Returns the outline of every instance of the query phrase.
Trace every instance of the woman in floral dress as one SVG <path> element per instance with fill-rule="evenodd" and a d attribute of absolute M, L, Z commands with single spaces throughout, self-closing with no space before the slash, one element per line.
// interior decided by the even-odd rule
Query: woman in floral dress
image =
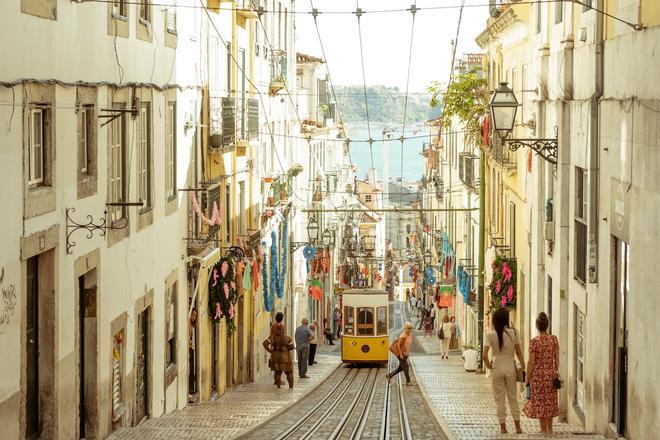
<path fill-rule="evenodd" d="M 545 313 L 541 311 L 535 323 L 540 335 L 530 340 L 527 382 L 531 387 L 530 398 L 525 405 L 523 411 L 527 417 L 539 419 L 541 432 L 552 433 L 553 418 L 559 415 L 557 390 L 553 385 L 554 380 L 559 374 L 559 342 L 556 336 L 548 334 L 549 320 Z"/>

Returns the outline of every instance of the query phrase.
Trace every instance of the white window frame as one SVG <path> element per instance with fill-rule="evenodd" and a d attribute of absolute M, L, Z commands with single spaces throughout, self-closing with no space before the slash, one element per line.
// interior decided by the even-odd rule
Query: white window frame
<path fill-rule="evenodd" d="M 30 109 L 29 118 L 29 131 L 28 135 L 29 141 L 29 170 L 28 185 L 39 185 L 43 184 L 45 171 L 44 162 L 44 120 L 45 112 L 40 108 Z M 35 120 L 38 116 L 39 120 L 39 127 L 35 127 Z M 37 142 L 35 138 L 35 133 L 39 133 L 40 138 Z"/>
<path fill-rule="evenodd" d="M 174 283 L 166 289 L 167 295 L 167 314 L 165 350 L 166 350 L 166 370 L 168 370 L 177 364 L 177 315 L 176 311 L 177 305 L 177 283 Z M 168 352 L 169 354 L 169 360 L 168 357 Z"/>
<path fill-rule="evenodd" d="M 138 138 L 137 172 L 138 200 L 143 202 L 142 210 L 151 208 L 151 188 L 150 155 L 151 140 L 150 125 L 150 103 L 143 103 L 140 107 L 140 111 L 138 121 Z"/>
<path fill-rule="evenodd" d="M 80 142 L 81 142 L 83 159 L 82 161 L 83 165 L 80 171 L 87 176 L 92 174 L 93 167 L 90 167 L 90 149 L 92 146 L 93 139 L 92 126 L 94 114 L 93 111 L 93 105 L 83 105 L 79 111 L 80 112 L 81 122 Z"/>
<path fill-rule="evenodd" d="M 177 13 L 174 5 L 165 10 L 166 31 L 170 33 L 175 34 L 177 33 Z"/>
<path fill-rule="evenodd" d="M 123 17 L 123 18 L 127 17 L 127 7 L 126 0 L 113 0 L 112 7 L 112 12 L 113 16 Z"/>
<path fill-rule="evenodd" d="M 110 123 L 110 162 L 108 167 L 110 192 L 109 190 L 109 200 L 112 202 L 124 202 L 125 191 L 123 181 L 125 172 L 124 163 L 124 147 L 125 115 L 121 114 L 115 120 Z M 120 220 L 124 215 L 124 207 L 120 206 L 111 206 L 109 209 L 112 223 Z"/>
<path fill-rule="evenodd" d="M 166 113 L 166 154 L 165 163 L 166 167 L 165 172 L 165 179 L 166 197 L 169 199 L 173 198 L 176 194 L 176 171 L 175 167 L 176 145 L 176 102 L 168 102 Z"/>
<path fill-rule="evenodd" d="M 138 3 L 138 14 L 140 20 L 144 22 L 150 23 L 151 21 L 151 7 L 150 0 L 139 0 Z"/>

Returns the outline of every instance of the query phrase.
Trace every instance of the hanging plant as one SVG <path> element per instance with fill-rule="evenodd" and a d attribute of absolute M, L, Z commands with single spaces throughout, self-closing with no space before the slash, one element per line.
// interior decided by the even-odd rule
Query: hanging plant
<path fill-rule="evenodd" d="M 229 257 L 222 257 L 211 269 L 208 283 L 209 299 L 209 315 L 213 321 L 218 322 L 224 318 L 226 322 L 228 333 L 230 336 L 236 329 L 234 321 L 235 311 L 235 306 L 238 296 L 237 287 L 235 281 L 235 270 L 233 260 Z"/>
<path fill-rule="evenodd" d="M 281 291 L 285 284 L 286 273 L 287 269 L 287 246 L 288 224 L 288 220 L 285 220 L 282 227 L 281 238 L 281 261 L 280 274 L 279 285 Z M 281 296 L 278 291 L 279 297 L 282 298 L 283 294 L 282 292 Z"/>
<path fill-rule="evenodd" d="M 271 286 L 270 284 L 271 295 L 276 293 L 278 298 L 282 300 L 283 293 L 279 285 L 278 255 L 277 242 L 277 236 L 274 230 L 271 233 L 271 262 L 270 264 L 271 268 L 270 272 Z"/>
<path fill-rule="evenodd" d="M 516 308 L 517 292 L 516 288 L 517 284 L 517 260 L 514 258 L 508 258 L 497 256 L 495 260 L 492 264 L 493 273 L 491 282 L 488 287 L 490 295 L 490 311 L 501 307 Z"/>
<path fill-rule="evenodd" d="M 262 270 L 263 286 L 264 306 L 265 310 L 269 312 L 273 310 L 274 302 L 274 292 L 271 290 L 269 293 L 268 284 L 267 256 L 265 253 L 262 256 Z M 264 245 L 267 243 L 263 242 L 261 243 Z"/>

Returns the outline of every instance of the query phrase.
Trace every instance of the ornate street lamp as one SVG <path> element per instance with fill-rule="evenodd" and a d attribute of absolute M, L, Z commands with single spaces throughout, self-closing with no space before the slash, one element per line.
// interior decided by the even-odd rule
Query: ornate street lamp
<path fill-rule="evenodd" d="M 427 267 L 430 265 L 432 257 L 431 253 L 428 249 L 424 252 L 423 257 L 425 267 Z"/>
<path fill-rule="evenodd" d="M 309 242 L 314 243 L 318 239 L 319 233 L 319 227 L 317 222 L 314 217 L 311 217 L 308 222 L 307 229 L 308 236 Z"/>
<path fill-rule="evenodd" d="M 326 228 L 322 234 L 322 242 L 324 246 L 330 246 L 332 238 L 332 234 L 329 229 Z"/>
<path fill-rule="evenodd" d="M 491 116 L 494 129 L 505 144 L 513 151 L 515 151 L 522 147 L 529 147 L 542 157 L 545 160 L 556 165 L 557 161 L 558 140 L 556 136 L 554 139 L 506 139 L 513 130 L 517 109 L 519 104 L 512 89 L 509 87 L 507 82 L 501 82 L 492 97 L 490 102 Z"/>

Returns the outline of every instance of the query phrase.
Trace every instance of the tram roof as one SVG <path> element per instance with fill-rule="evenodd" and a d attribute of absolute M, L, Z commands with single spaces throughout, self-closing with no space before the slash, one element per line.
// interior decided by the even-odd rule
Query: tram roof
<path fill-rule="evenodd" d="M 373 289 L 351 289 L 343 291 L 342 294 L 361 294 L 359 295 L 366 294 L 377 294 L 382 295 L 387 294 L 387 292 L 383 290 Z"/>

